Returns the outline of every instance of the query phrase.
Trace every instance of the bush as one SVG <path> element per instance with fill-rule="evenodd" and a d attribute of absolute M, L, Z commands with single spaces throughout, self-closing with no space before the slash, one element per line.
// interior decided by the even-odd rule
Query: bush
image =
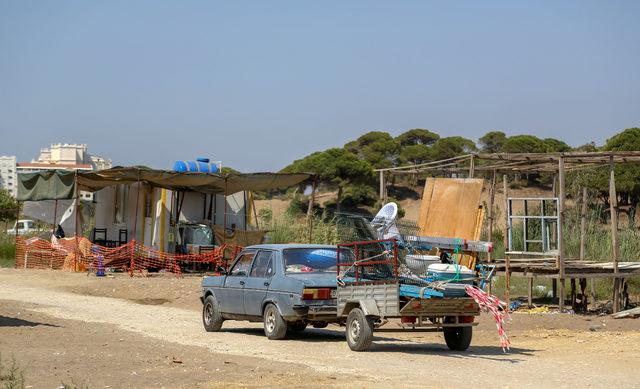
<path fill-rule="evenodd" d="M 265 224 L 264 228 L 268 230 L 267 237 L 269 243 L 303 243 L 326 244 L 337 244 L 339 241 L 339 235 L 334 218 L 329 218 L 324 214 L 313 217 L 313 228 L 311 236 L 309 236 L 309 219 L 304 216 L 290 214 L 286 212 L 283 216 L 272 218 L 270 222 Z"/>
<path fill-rule="evenodd" d="M 0 231 L 0 267 L 15 267 L 15 252 L 16 248 L 15 243 L 15 237 L 11 235 L 6 234 L 4 231 Z"/>
<path fill-rule="evenodd" d="M 268 224 L 272 219 L 273 215 L 273 211 L 270 209 L 266 208 L 262 208 L 258 213 L 258 217 L 263 224 Z"/>
<path fill-rule="evenodd" d="M 374 189 L 369 186 L 365 185 L 348 185 L 344 190 L 341 201 L 342 205 L 351 208 L 355 208 L 362 205 L 369 206 L 374 206 L 376 199 L 376 193 Z"/>
<path fill-rule="evenodd" d="M 16 364 L 15 358 L 12 358 L 11 366 L 5 367 L 2 360 L 2 356 L 0 353 L 0 383 L 4 389 L 12 389 L 25 388 L 24 370 Z"/>

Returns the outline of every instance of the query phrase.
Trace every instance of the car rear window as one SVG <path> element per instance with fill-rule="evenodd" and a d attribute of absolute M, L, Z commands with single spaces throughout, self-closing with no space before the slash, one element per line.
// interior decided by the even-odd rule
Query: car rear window
<path fill-rule="evenodd" d="M 287 249 L 283 251 L 285 270 L 288 273 L 336 272 L 336 267 L 337 249 L 327 248 L 301 248 L 299 249 Z M 340 253 L 342 262 L 347 258 L 352 258 L 351 251 L 342 249 Z"/>

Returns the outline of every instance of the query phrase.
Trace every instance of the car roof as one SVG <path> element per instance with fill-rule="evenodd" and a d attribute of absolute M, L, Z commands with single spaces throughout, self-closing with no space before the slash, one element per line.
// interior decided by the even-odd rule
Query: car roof
<path fill-rule="evenodd" d="M 307 244 L 297 244 L 291 243 L 289 244 L 266 244 L 252 245 L 245 248 L 246 249 L 266 249 L 273 250 L 296 249 L 335 249 L 338 247 L 335 245 Z"/>

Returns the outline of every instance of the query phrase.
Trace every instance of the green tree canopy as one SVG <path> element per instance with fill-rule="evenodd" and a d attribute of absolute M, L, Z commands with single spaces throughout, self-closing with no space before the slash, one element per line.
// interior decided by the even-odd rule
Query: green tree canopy
<path fill-rule="evenodd" d="M 431 149 L 433 160 L 440 160 L 455 157 L 477 151 L 476 145 L 472 140 L 459 136 L 454 136 L 452 137 L 444 137 L 435 142 Z"/>
<path fill-rule="evenodd" d="M 590 152 L 594 152 L 598 151 L 598 147 L 596 146 L 595 142 L 590 142 L 583 145 L 579 146 L 574 149 L 577 151 Z"/>
<path fill-rule="evenodd" d="M 419 164 L 427 162 L 431 160 L 433 154 L 431 148 L 423 144 L 415 144 L 402 147 L 400 154 L 401 163 Z"/>
<path fill-rule="evenodd" d="M 18 204 L 14 197 L 12 197 L 10 193 L 5 188 L 0 188 L 0 220 L 14 220 L 17 214 L 12 211 L 8 212 L 3 212 L 3 210 L 14 210 L 18 208 Z"/>
<path fill-rule="evenodd" d="M 490 131 L 480 138 L 479 139 L 479 143 L 483 152 L 490 153 L 496 153 L 501 152 L 505 143 L 507 138 L 504 132 L 498 131 Z"/>
<path fill-rule="evenodd" d="M 428 146 L 434 144 L 440 137 L 439 135 L 429 130 L 423 129 L 412 129 L 403 133 L 394 139 L 402 146 L 422 145 L 426 145 Z"/>
<path fill-rule="evenodd" d="M 615 176 L 616 190 L 621 204 L 627 204 L 631 206 L 629 210 L 629 220 L 633 224 L 636 207 L 640 204 L 640 167 L 635 164 L 617 164 L 615 168 Z M 569 176 L 571 186 L 575 189 L 580 186 L 586 187 L 596 191 L 597 195 L 607 204 L 609 200 L 609 169 L 606 165 L 595 169 L 590 169 L 574 173 Z M 604 151 L 636 151 L 640 150 L 640 128 L 628 128 L 608 139 L 602 149 Z M 579 148 L 585 151 L 596 151 L 595 144 L 588 144 Z"/>
<path fill-rule="evenodd" d="M 542 153 L 547 152 L 547 144 L 541 139 L 535 136 L 529 135 L 515 135 L 517 136 L 508 137 L 504 143 L 502 150 L 502 152 L 511 153 Z"/>
<path fill-rule="evenodd" d="M 616 178 L 616 188 L 619 193 L 623 194 L 634 207 L 640 202 L 640 168 L 635 164 L 621 164 L 616 166 L 615 172 Z M 640 128 L 628 128 L 608 139 L 603 148 L 606 151 L 636 151 L 640 150 Z M 609 187 L 600 189 L 603 191 Z"/>
<path fill-rule="evenodd" d="M 609 139 L 607 141 L 603 148 L 606 151 L 640 151 L 640 128 L 635 127 L 633 128 L 629 128 L 615 135 Z"/>
<path fill-rule="evenodd" d="M 374 168 L 385 168 L 394 166 L 397 160 L 400 149 L 400 145 L 388 132 L 372 131 L 360 136 L 357 140 L 347 143 L 345 146 L 346 149 L 366 160 Z"/>
<path fill-rule="evenodd" d="M 568 144 L 563 141 L 557 139 L 551 138 L 546 138 L 542 140 L 546 146 L 547 150 L 547 152 L 567 152 L 572 150 L 572 149 Z"/>
<path fill-rule="evenodd" d="M 224 174 L 240 174 L 241 172 L 233 168 L 225 166 L 223 166 L 221 170 L 221 173 Z"/>
<path fill-rule="evenodd" d="M 371 165 L 366 161 L 361 159 L 353 153 L 343 148 L 332 148 L 321 152 L 316 152 L 302 159 L 294 161 L 292 164 L 283 169 L 284 172 L 307 172 L 316 173 L 321 181 L 337 186 L 338 190 L 338 198 L 337 203 L 339 208 L 342 201 L 342 195 L 346 187 L 353 184 L 369 184 L 375 179 Z"/>

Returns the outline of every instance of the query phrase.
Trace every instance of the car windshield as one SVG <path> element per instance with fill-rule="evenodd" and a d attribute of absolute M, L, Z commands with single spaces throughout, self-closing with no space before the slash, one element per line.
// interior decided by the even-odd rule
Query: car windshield
<path fill-rule="evenodd" d="M 287 249 L 283 251 L 285 270 L 288 273 L 311 273 L 336 272 L 337 249 L 333 248 L 300 248 L 298 249 Z M 341 261 L 345 260 L 341 258 L 352 258 L 351 252 L 344 249 L 340 251 Z"/>

